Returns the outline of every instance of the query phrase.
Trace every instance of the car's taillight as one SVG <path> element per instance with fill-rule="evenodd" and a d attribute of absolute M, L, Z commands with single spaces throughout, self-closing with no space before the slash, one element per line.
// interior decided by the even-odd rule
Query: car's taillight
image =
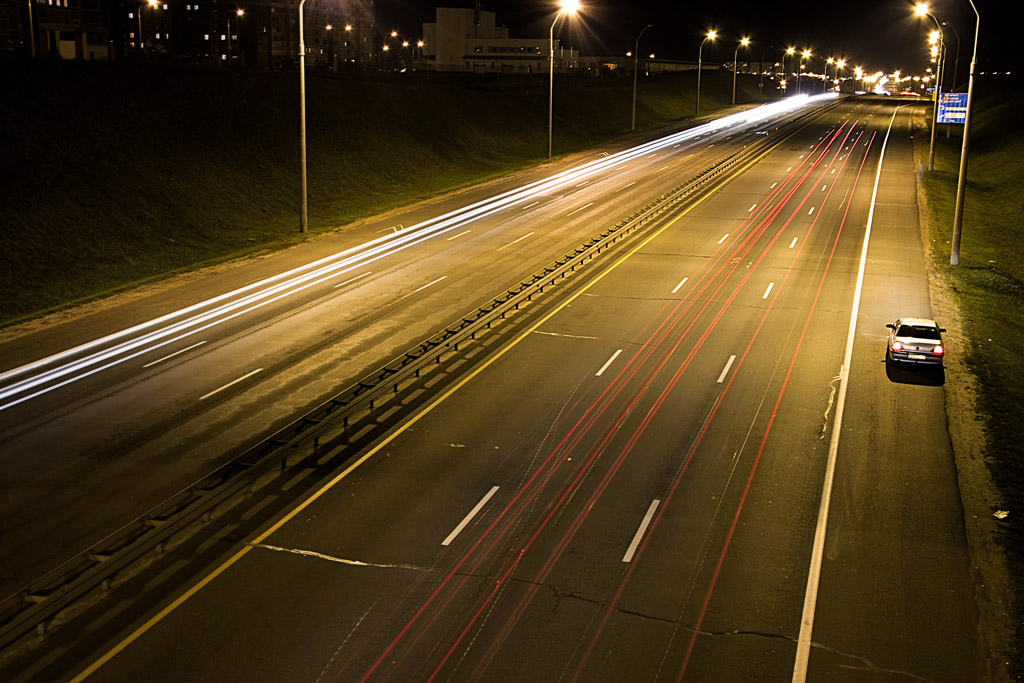
<path fill-rule="evenodd" d="M 944 352 L 944 348 L 940 345 L 938 345 L 934 347 L 933 352 L 935 355 L 942 355 Z"/>
<path fill-rule="evenodd" d="M 903 346 L 901 342 L 895 341 L 894 341 L 891 346 L 891 350 L 895 352 L 898 352 L 903 350 Z"/>

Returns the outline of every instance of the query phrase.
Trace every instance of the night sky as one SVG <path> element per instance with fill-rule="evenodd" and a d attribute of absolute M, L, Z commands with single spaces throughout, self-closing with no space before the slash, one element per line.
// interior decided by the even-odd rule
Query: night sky
<path fill-rule="evenodd" d="M 905 72 L 922 72 L 927 65 L 926 23 L 913 15 L 913 3 L 908 0 L 787 1 L 707 0 L 584 0 L 584 16 L 555 31 L 585 55 L 621 55 L 632 49 L 638 33 L 647 23 L 654 26 L 643 35 L 640 52 L 667 59 L 696 60 L 698 47 L 707 29 L 714 28 L 724 35 L 717 45 L 705 44 L 703 59 L 730 61 L 741 36 L 750 36 L 753 45 L 740 56 L 744 61 L 779 61 L 784 47 L 810 48 L 815 56 L 844 57 L 851 66 L 860 65 L 868 71 L 901 69 Z M 979 45 L 979 69 L 1011 69 L 1020 58 L 1012 41 L 999 39 L 1009 35 L 1011 1 L 974 0 L 982 17 Z M 496 12 L 498 24 L 509 27 L 512 37 L 546 36 L 557 8 L 556 0 L 484 0 L 483 9 Z M 472 0 L 377 0 L 377 13 L 382 29 L 393 28 L 405 35 L 420 36 L 422 22 L 433 20 L 435 6 L 474 7 Z M 960 35 L 961 68 L 965 74 L 973 40 L 974 18 L 968 0 L 932 0 L 930 7 L 936 17 L 953 25 Z M 956 40 L 950 31 L 947 46 L 951 59 L 956 49 Z"/>

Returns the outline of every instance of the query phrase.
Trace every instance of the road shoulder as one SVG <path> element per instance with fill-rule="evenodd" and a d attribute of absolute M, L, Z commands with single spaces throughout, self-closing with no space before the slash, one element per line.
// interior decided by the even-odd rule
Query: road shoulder
<path fill-rule="evenodd" d="M 966 345 L 960 312 L 953 292 L 938 271 L 930 247 L 930 217 L 922 180 L 925 164 L 920 141 L 914 146 L 918 211 L 927 267 L 931 305 L 936 317 L 946 329 L 945 384 L 945 403 L 948 431 L 952 444 L 977 601 L 981 618 L 979 634 L 986 650 L 989 681 L 1009 681 L 1007 654 L 1011 652 L 1014 629 L 1012 611 L 1009 597 L 1012 593 L 1005 555 L 996 538 L 997 526 L 992 513 L 1000 508 L 1000 495 L 992 481 L 984 453 L 986 438 L 984 423 L 978 412 L 976 398 L 980 390 L 977 379 L 967 366 L 965 360 Z M 928 133 L 925 110 L 921 109 L 914 116 L 914 133 Z"/>

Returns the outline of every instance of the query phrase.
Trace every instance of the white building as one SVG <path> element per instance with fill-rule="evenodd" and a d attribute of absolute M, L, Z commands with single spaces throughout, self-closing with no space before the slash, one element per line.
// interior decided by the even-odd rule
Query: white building
<path fill-rule="evenodd" d="M 430 68 L 442 71 L 465 71 L 481 73 L 547 73 L 549 64 L 549 38 L 510 38 L 508 28 L 495 25 L 495 13 L 467 8 L 436 8 L 435 22 L 423 24 L 423 56 Z M 556 72 L 579 69 L 579 55 L 577 50 L 562 47 L 556 38 L 554 45 L 554 67 Z"/>

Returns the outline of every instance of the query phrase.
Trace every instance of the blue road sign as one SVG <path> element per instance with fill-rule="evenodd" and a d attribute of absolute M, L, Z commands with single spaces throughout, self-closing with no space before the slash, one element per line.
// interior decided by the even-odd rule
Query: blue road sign
<path fill-rule="evenodd" d="M 963 123 L 966 121 L 968 93 L 950 93 L 942 92 L 939 97 L 938 106 L 938 123 Z"/>

